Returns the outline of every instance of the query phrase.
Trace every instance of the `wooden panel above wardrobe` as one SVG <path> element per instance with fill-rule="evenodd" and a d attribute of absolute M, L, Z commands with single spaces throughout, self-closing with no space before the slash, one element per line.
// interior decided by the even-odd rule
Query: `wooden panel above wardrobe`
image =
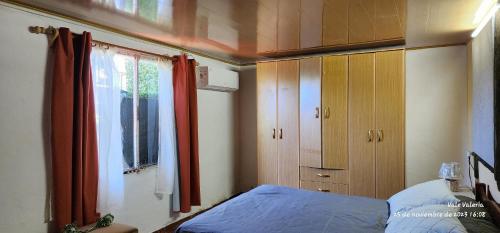
<path fill-rule="evenodd" d="M 279 0 L 278 9 L 278 24 L 277 29 L 278 33 L 277 35 L 278 47 L 278 51 L 298 50 L 300 41 L 300 0 Z"/>
<path fill-rule="evenodd" d="M 260 28 L 267 28 L 266 32 L 277 37 L 277 49 L 264 51 L 259 46 L 258 54 L 265 56 L 291 55 L 308 53 L 373 47 L 404 44 L 406 35 L 406 0 L 279 0 L 275 8 L 278 15 L 276 22 L 270 16 L 269 21 L 258 19 L 259 25 L 261 21 L 264 25 L 258 28 L 259 33 L 264 30 Z M 276 24 L 277 34 L 272 33 L 270 24 Z M 266 38 L 266 34 L 257 36 Z M 265 6 L 273 6 L 270 2 Z"/>
<path fill-rule="evenodd" d="M 323 46 L 333 46 L 348 45 L 348 18 L 349 0 L 324 0 L 323 21 L 322 29 L 323 33 Z"/>
<path fill-rule="evenodd" d="M 310 0 L 306 1 L 302 0 L 300 6 L 300 49 L 309 48 L 320 47 L 322 44 L 322 32 L 323 16 L 323 0 Z"/>

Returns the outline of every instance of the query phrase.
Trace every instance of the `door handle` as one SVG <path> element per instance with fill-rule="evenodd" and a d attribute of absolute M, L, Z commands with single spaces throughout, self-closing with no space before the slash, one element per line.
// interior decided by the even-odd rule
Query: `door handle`
<path fill-rule="evenodd" d="M 368 130 L 368 142 L 372 142 L 373 140 L 373 130 L 369 129 L 371 130 Z"/>
<path fill-rule="evenodd" d="M 327 189 L 318 188 L 317 190 L 321 192 L 331 192 L 329 191 L 331 190 Z"/>
<path fill-rule="evenodd" d="M 324 118 L 327 119 L 330 117 L 330 108 L 329 107 L 325 107 L 324 112 Z"/>
<path fill-rule="evenodd" d="M 279 134 L 279 139 L 283 139 L 283 131 L 280 127 Z"/>
<path fill-rule="evenodd" d="M 384 138 L 383 132 L 384 131 L 380 129 L 378 130 L 377 131 L 377 140 L 378 142 L 382 142 Z"/>
<path fill-rule="evenodd" d="M 327 178 L 331 176 L 327 174 L 323 174 L 319 173 L 317 175 L 318 177 Z"/>
<path fill-rule="evenodd" d="M 276 137 L 276 130 L 277 129 L 273 128 L 272 133 L 272 138 L 275 139 Z"/>
<path fill-rule="evenodd" d="M 315 110 L 315 118 L 319 118 L 320 113 L 319 113 L 320 111 L 319 107 L 316 107 Z"/>

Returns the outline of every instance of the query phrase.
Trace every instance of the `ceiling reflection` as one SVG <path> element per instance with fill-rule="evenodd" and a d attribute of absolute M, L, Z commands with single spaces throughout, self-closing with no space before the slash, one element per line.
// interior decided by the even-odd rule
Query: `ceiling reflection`
<path fill-rule="evenodd" d="M 122 0 L 16 0 L 15 2 L 25 4 L 74 18 L 80 19 L 104 26 L 113 28 L 134 36 L 138 36 L 176 46 L 217 58 L 235 63 L 244 63 L 253 62 L 260 57 L 256 53 L 255 36 L 257 0 Z"/>
<path fill-rule="evenodd" d="M 325 45 L 325 34 L 321 29 L 325 19 L 324 14 L 336 12 L 332 19 L 342 21 L 347 19 L 344 13 L 348 9 L 327 10 L 323 8 L 339 2 L 356 2 L 353 0 L 8 0 L 18 3 L 93 23 L 131 35 L 172 45 L 234 63 L 251 63 L 263 57 L 261 55 L 269 51 L 302 49 L 304 45 L 312 47 Z M 462 43 L 469 38 L 468 34 L 472 28 L 471 19 L 480 0 L 433 1 L 429 0 L 395 0 L 406 2 L 408 13 L 406 36 L 406 46 L 429 46 L 446 43 Z M 381 3 L 394 2 L 381 0 Z"/>

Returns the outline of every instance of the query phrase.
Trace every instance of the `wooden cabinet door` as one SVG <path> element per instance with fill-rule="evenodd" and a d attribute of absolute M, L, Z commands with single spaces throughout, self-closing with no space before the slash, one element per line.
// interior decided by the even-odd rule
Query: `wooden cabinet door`
<path fill-rule="evenodd" d="M 258 4 L 257 9 L 257 53 L 269 52 L 276 51 L 277 47 L 277 26 L 278 4 L 278 0 L 258 0 L 257 3 Z"/>
<path fill-rule="evenodd" d="M 348 114 L 348 56 L 325 56 L 323 62 L 322 89 L 322 106 L 323 112 L 322 123 L 322 141 L 323 158 L 322 162 L 323 168 L 336 169 L 348 169 L 348 142 L 347 138 L 348 132 L 347 120 Z"/>
<path fill-rule="evenodd" d="M 349 185 L 350 195 L 358 195 L 362 196 L 375 197 L 375 148 L 374 137 L 370 138 L 370 130 L 374 129 L 374 107 L 375 63 L 375 55 L 372 53 L 349 55 L 349 152 L 349 173 L 350 178 Z"/>
<path fill-rule="evenodd" d="M 278 50 L 281 51 L 294 50 L 299 49 L 300 19 L 300 0 L 279 0 L 278 13 L 278 29 L 277 27 L 278 35 Z"/>
<path fill-rule="evenodd" d="M 299 187 L 299 102 L 299 60 L 289 60 L 287 61 L 279 61 L 278 64 L 278 145 L 278 184 L 293 187 Z"/>
<path fill-rule="evenodd" d="M 300 165 L 303 166 L 322 168 L 321 133 L 321 57 L 315 57 L 300 60 L 300 143 Z"/>
<path fill-rule="evenodd" d="M 322 41 L 323 3 L 324 0 L 302 0 L 300 7 L 300 48 L 308 48 L 319 47 L 322 45 Z"/>
<path fill-rule="evenodd" d="M 263 63 L 257 63 L 257 136 L 258 184 L 278 184 L 278 175 L 277 128 L 277 62 L 265 62 Z"/>
<path fill-rule="evenodd" d="M 375 40 L 386 40 L 391 39 L 404 38 L 406 33 L 406 0 L 375 0 Z"/>
<path fill-rule="evenodd" d="M 376 198 L 386 199 L 403 189 L 405 184 L 404 147 L 404 51 L 400 50 L 387 52 L 377 52 L 375 61 L 376 73 L 375 92 L 376 90 L 375 116 L 376 122 L 375 126 L 377 130 L 376 143 Z"/>
<path fill-rule="evenodd" d="M 374 25 L 375 21 L 375 0 L 350 0 L 349 3 L 348 21 L 349 35 L 349 43 L 352 44 L 370 42 L 375 40 L 375 29 Z"/>
<path fill-rule="evenodd" d="M 323 46 L 348 45 L 348 22 L 349 0 L 324 0 L 323 23 Z"/>

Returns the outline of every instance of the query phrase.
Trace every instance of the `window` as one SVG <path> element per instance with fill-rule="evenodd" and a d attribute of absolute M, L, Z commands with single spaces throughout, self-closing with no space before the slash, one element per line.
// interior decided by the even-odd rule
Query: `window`
<path fill-rule="evenodd" d="M 99 167 L 99 191 L 104 201 L 100 204 L 107 205 L 117 199 L 123 188 L 123 174 L 137 171 L 141 168 L 156 164 L 157 175 L 155 192 L 159 194 L 167 193 L 171 194 L 174 188 L 175 174 L 177 163 L 177 148 L 175 126 L 174 95 L 172 77 L 172 63 L 168 60 L 159 55 L 152 55 L 142 52 L 121 47 L 94 42 L 94 47 L 91 54 L 91 62 L 95 104 Z"/>
<path fill-rule="evenodd" d="M 120 80 L 120 118 L 123 150 L 124 166 L 124 171 L 156 164 L 158 160 L 159 118 L 158 103 L 158 68 L 156 60 L 145 58 L 138 56 L 132 56 L 120 54 L 115 54 L 112 61 Z"/>

